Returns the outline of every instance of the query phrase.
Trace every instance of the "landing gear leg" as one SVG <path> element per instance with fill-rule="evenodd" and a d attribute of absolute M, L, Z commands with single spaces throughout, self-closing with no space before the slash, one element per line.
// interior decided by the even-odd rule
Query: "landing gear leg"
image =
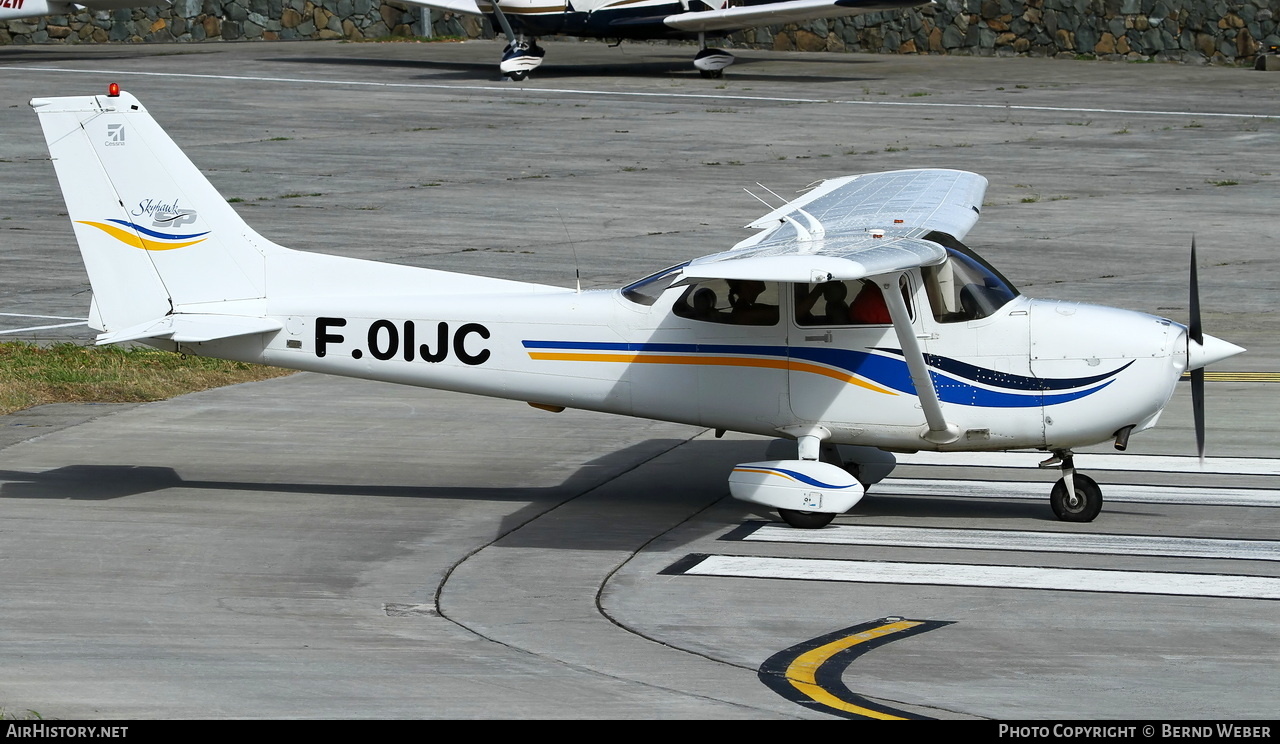
<path fill-rule="evenodd" d="M 824 429 L 808 431 L 797 436 L 797 448 L 799 461 L 820 461 L 824 454 L 838 458 L 832 446 L 829 453 L 824 453 L 824 439 L 830 436 L 830 432 Z M 819 529 L 828 525 L 835 517 L 836 513 L 779 508 L 779 514 L 786 523 L 793 527 L 803 529 Z"/>
<path fill-rule="evenodd" d="M 1055 451 L 1055 459 L 1059 459 L 1063 477 L 1057 481 L 1050 493 L 1051 507 L 1059 520 L 1071 522 L 1091 522 L 1101 511 L 1103 500 L 1100 488 L 1091 477 L 1075 472 L 1073 454 L 1070 450 Z"/>

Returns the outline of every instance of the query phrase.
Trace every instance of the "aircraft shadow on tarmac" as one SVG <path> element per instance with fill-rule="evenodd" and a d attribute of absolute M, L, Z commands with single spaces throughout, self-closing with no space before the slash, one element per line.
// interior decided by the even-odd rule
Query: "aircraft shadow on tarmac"
<path fill-rule="evenodd" d="M 163 57 L 197 54 L 212 54 L 217 51 L 213 49 L 184 48 L 178 51 L 172 48 L 158 48 L 154 46 L 128 45 L 128 52 L 104 52 L 104 46 L 77 45 L 75 49 L 52 49 L 42 46 L 0 47 L 0 63 L 37 63 L 70 62 L 83 63 L 87 61 L 99 62 L 112 61 L 134 61 L 140 58 Z"/>
<path fill-rule="evenodd" d="M 587 550 L 633 549 L 641 532 L 644 540 L 687 519 L 693 514 L 728 496 L 724 478 L 734 462 L 763 452 L 762 442 L 711 442 L 676 439 L 652 439 L 612 452 L 581 465 L 559 485 L 539 487 L 434 484 L 425 486 L 186 479 L 170 466 L 72 464 L 39 473 L 0 469 L 0 499 L 103 501 L 178 489 L 188 489 L 187 495 L 170 495 L 176 507 L 185 498 L 202 498 L 201 492 L 310 494 L 328 496 L 523 502 L 528 505 L 506 515 L 496 534 L 507 536 L 505 544 Z M 706 464 L 706 477 L 684 489 L 667 488 L 640 477 L 629 477 L 632 471 L 678 447 L 694 448 L 681 454 Z M 520 530 L 539 516 L 554 509 L 562 516 L 554 529 Z M 430 464 L 423 464 L 424 481 L 430 478 Z"/>
<path fill-rule="evenodd" d="M 188 489 L 196 499 L 200 491 L 299 494 L 327 496 L 522 502 L 528 504 L 504 516 L 498 532 L 506 546 L 599 550 L 630 549 L 725 500 L 727 507 L 717 510 L 724 524 L 708 524 L 710 531 L 733 528 L 745 520 L 779 521 L 776 513 L 766 507 L 729 500 L 724 478 L 735 462 L 762 456 L 766 441 L 720 441 L 652 439 L 612 452 L 583 464 L 559 485 L 538 487 L 433 484 L 424 486 L 186 479 L 172 467 L 133 465 L 69 465 L 37 473 L 0 469 L 0 499 L 104 501 L 175 489 Z M 924 516 L 968 522 L 1015 519 L 1057 522 L 1047 503 L 1036 501 L 891 495 L 891 481 L 874 487 L 852 512 L 837 519 L 836 524 L 858 524 L 863 518 Z M 679 448 L 680 463 L 697 462 L 700 475 L 690 474 L 687 487 L 680 489 L 633 472 Z M 535 524 L 538 517 L 556 509 L 558 518 L 546 527 Z M 424 480 L 429 478 L 430 465 L 423 466 Z"/>
<path fill-rule="evenodd" d="M 545 81 L 603 77 L 644 78 L 660 77 L 699 80 L 699 72 L 692 67 L 688 56 L 682 55 L 656 61 L 625 58 L 615 63 L 563 64 L 549 62 L 520 83 L 510 82 L 512 86 L 536 88 L 539 81 Z M 333 57 L 265 58 L 262 63 L 300 63 L 312 66 L 318 65 L 419 68 L 432 74 L 416 78 L 422 80 L 456 80 L 498 82 L 506 80 L 498 74 L 496 60 L 481 62 L 463 62 L 422 59 L 343 58 Z M 796 75 L 787 76 L 756 74 L 743 74 L 742 70 L 755 62 L 768 62 L 739 57 L 737 62 L 721 81 L 707 80 L 708 91 L 714 91 L 726 81 L 739 82 L 812 83 L 816 78 L 812 76 Z M 882 80 L 882 77 L 822 75 L 820 81 L 856 83 Z M 871 64 L 869 61 L 849 59 L 849 65 Z M 830 64 L 830 59 L 810 60 Z"/>
<path fill-rule="evenodd" d="M 1 469 L 0 498 L 104 501 L 175 488 L 222 491 L 258 491 L 266 493 L 292 493 L 326 495 L 408 498 L 441 498 L 524 501 L 569 496 L 595 488 L 629 465 L 649 459 L 679 444 L 685 440 L 649 440 L 606 455 L 583 465 L 559 485 L 548 487 L 478 487 L 441 485 L 405 486 L 359 484 L 251 481 L 186 480 L 172 467 L 128 465 L 69 465 L 37 473 Z M 425 464 L 423 470 L 426 480 L 431 465 Z"/>

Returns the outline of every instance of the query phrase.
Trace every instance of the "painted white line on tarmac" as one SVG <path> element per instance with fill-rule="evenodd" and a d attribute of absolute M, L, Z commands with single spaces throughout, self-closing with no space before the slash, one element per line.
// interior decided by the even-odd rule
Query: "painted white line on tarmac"
<path fill-rule="evenodd" d="M 816 530 L 797 530 L 793 528 L 767 525 L 744 537 L 743 541 L 754 541 L 838 545 L 858 545 L 1041 552 L 1273 561 L 1280 561 L 1280 541 L 1155 536 L 972 529 L 920 528 L 880 526 L 839 526 Z"/>
<path fill-rule="evenodd" d="M 32 314 L 16 313 L 0 312 L 0 316 L 5 317 L 32 318 L 62 320 L 78 320 L 83 322 L 85 319 L 76 317 L 62 316 L 56 316 Z"/>
<path fill-rule="evenodd" d="M 1280 458 L 1206 457 L 1202 466 L 1197 456 L 1177 456 L 1122 454 L 1077 454 L 1073 457 L 1077 471 L 1099 470 L 1160 472 L 1181 474 L 1194 473 L 1245 475 L 1280 475 Z M 1048 456 L 1046 452 L 1028 451 L 1005 451 L 1007 452 L 957 453 L 922 452 L 895 455 L 900 465 L 937 465 L 961 467 L 1036 468 L 1037 463 Z M 1046 470 L 1057 474 L 1057 468 Z"/>
<path fill-rule="evenodd" d="M 770 557 L 710 555 L 683 570 L 684 575 L 864 583 L 1005 588 L 1112 593 L 1211 597 L 1280 600 L 1280 578 L 1251 576 L 1048 568 L 1038 567 L 775 558 Z"/>
<path fill-rule="evenodd" d="M 1187 505 L 1280 507 L 1280 490 L 1214 487 L 1102 484 L 1104 501 L 1112 502 L 1176 504 Z M 921 496 L 1046 500 L 1052 484 L 1047 482 L 1026 482 L 889 478 L 872 487 L 869 497 L 910 495 Z"/>
<path fill-rule="evenodd" d="M 709 99 L 790 103 L 839 104 L 856 105 L 943 108 L 995 109 L 1009 111 L 1038 111 L 1070 113 L 1196 117 L 1253 118 L 1275 118 L 1275 115 L 1192 111 L 1143 110 L 998 104 L 889 101 L 869 101 L 845 99 L 753 96 L 725 93 L 688 93 L 620 91 L 531 87 L 507 84 L 495 85 L 470 85 L 340 80 L 304 78 L 226 75 L 43 67 L 39 66 L 5 66 L 6 70 L 124 76 L 143 76 L 232 80 L 259 82 L 296 83 L 327 86 L 342 85 L 369 87 L 430 89 L 495 93 L 519 92 L 528 93 L 556 93 L 612 97 Z"/>
<path fill-rule="evenodd" d="M 32 331 L 53 329 L 86 325 L 86 321 L 78 321 L 80 322 L 51 325 L 35 326 L 16 329 L 4 330 L 0 330 L 0 335 L 17 334 Z"/>

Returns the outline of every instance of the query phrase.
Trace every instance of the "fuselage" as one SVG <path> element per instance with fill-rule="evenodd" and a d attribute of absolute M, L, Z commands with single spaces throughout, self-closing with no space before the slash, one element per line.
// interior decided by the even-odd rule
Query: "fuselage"
<path fill-rule="evenodd" d="M 1129 425 L 1137 432 L 1154 424 L 1186 365 L 1185 328 L 1168 320 L 1121 309 L 1028 298 L 1006 290 L 982 312 L 947 307 L 939 272 L 913 270 L 898 282 L 947 420 L 961 435 L 953 442 L 935 444 L 920 437 L 924 418 L 894 327 L 883 318 L 857 323 L 814 315 L 812 286 L 768 282 L 756 304 L 766 314 L 745 320 L 726 304 L 701 316 L 692 303 L 702 285 L 666 286 L 663 277 L 640 289 L 577 292 L 559 288 L 478 279 L 472 290 L 426 296 L 274 296 L 262 313 L 281 322 L 284 330 L 267 336 L 225 340 L 185 347 L 194 353 L 259 361 L 278 366 L 513 399 L 553 408 L 578 408 L 772 436 L 789 427 L 815 423 L 831 431 L 831 442 L 897 449 L 982 450 L 1073 447 L 1105 441 Z"/>

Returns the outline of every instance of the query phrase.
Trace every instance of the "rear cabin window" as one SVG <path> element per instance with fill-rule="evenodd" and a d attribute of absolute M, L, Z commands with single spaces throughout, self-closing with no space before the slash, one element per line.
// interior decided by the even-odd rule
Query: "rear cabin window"
<path fill-rule="evenodd" d="M 878 285 L 870 280 L 847 280 L 843 281 L 831 281 L 818 284 L 797 284 L 795 290 L 795 315 L 798 326 L 890 325 L 892 321 L 885 299 Z M 909 310 L 911 306 L 905 276 L 901 283 L 904 300 Z"/>

